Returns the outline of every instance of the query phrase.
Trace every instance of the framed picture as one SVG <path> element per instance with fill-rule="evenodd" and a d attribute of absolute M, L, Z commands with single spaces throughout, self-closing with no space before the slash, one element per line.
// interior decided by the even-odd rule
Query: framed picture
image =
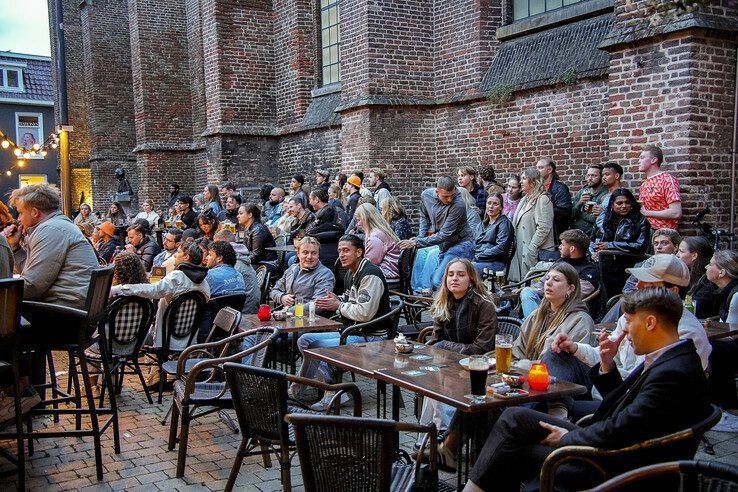
<path fill-rule="evenodd" d="M 43 113 L 33 113 L 15 112 L 16 130 L 16 144 L 27 149 L 31 149 L 36 144 L 43 145 L 45 138 L 43 132 Z M 30 158 L 37 159 L 43 159 L 42 155 L 38 154 Z"/>

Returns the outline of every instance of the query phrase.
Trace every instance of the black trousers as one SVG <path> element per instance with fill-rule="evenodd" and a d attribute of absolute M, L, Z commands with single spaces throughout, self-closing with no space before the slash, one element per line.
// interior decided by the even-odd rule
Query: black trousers
<path fill-rule="evenodd" d="M 541 421 L 570 430 L 578 427 L 568 421 L 553 417 L 547 414 L 521 407 L 512 407 L 505 410 L 492 429 L 478 457 L 469 477 L 472 482 L 485 490 L 506 491 L 520 491 L 520 483 L 526 483 L 536 479 L 546 458 L 555 448 L 539 443 L 550 433 L 539 425 Z"/>
<path fill-rule="evenodd" d="M 736 385 L 735 381 L 736 369 L 738 358 L 738 341 L 731 341 L 717 340 L 711 342 L 712 346 L 712 350 L 709 360 L 711 371 L 708 381 L 711 399 L 713 403 L 725 409 L 734 409 L 738 408 L 738 396 L 736 392 Z"/>

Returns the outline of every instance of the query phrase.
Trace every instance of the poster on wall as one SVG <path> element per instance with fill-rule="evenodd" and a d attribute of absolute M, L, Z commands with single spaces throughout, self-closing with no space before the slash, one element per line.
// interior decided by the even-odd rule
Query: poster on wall
<path fill-rule="evenodd" d="M 27 149 L 32 149 L 35 144 L 43 145 L 44 141 L 43 130 L 43 115 L 40 113 L 16 113 L 16 144 Z M 29 158 L 36 159 L 43 159 L 42 155 L 38 154 Z"/>
<path fill-rule="evenodd" d="M 20 174 L 19 177 L 19 188 L 22 188 L 30 184 L 40 184 L 47 183 L 47 175 L 43 174 Z"/>

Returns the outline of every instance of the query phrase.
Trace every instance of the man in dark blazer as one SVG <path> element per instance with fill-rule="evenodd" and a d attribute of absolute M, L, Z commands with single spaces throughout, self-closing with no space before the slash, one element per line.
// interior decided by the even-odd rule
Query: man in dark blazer
<path fill-rule="evenodd" d="M 699 357 L 691 340 L 679 340 L 677 326 L 682 313 L 682 305 L 677 295 L 663 287 L 637 290 L 623 296 L 622 304 L 626 320 L 623 334 L 614 341 L 605 340 L 600 345 L 601 362 L 591 369 L 590 376 L 604 398 L 602 403 L 589 422 L 583 428 L 564 420 L 525 408 L 509 408 L 502 415 L 493 428 L 470 475 L 465 491 L 493 490 L 498 491 L 519 490 L 520 484 L 537 478 L 543 461 L 558 446 L 581 445 L 615 449 L 691 427 L 705 418 L 710 412 L 707 384 Z M 633 459 L 618 459 L 614 466 L 618 472 L 653 463 L 692 458 L 696 450 L 697 442 L 688 442 L 650 451 Z M 617 347 L 626 335 L 631 341 L 637 354 L 644 354 L 646 360 L 623 381 L 613 362 Z M 588 475 L 574 465 L 565 465 L 557 476 L 563 483 L 577 489 L 588 488 Z"/>

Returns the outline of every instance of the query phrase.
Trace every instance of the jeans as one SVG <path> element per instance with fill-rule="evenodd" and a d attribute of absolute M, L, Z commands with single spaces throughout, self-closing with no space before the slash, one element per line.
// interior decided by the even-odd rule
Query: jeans
<path fill-rule="evenodd" d="M 439 246 L 433 246 L 422 248 L 417 251 L 411 278 L 411 287 L 412 291 L 418 293 L 425 289 L 432 289 L 432 275 L 438 264 L 438 259 L 440 252 Z"/>
<path fill-rule="evenodd" d="M 299 372 L 300 377 L 314 379 L 319 372 L 325 382 L 331 384 L 335 382 L 332 371 L 327 363 L 305 356 L 304 351 L 309 348 L 328 347 L 334 347 L 339 346 L 340 338 L 340 333 L 334 332 L 320 332 L 318 333 L 305 333 L 298 338 L 297 344 L 298 348 L 303 355 L 303 362 Z M 347 345 L 369 341 L 376 341 L 385 340 L 386 336 L 370 336 L 366 339 L 362 336 L 349 336 L 346 341 Z M 293 384 L 292 389 L 293 395 L 298 396 L 303 386 L 298 384 Z"/>
<path fill-rule="evenodd" d="M 453 260 L 459 258 L 464 258 L 472 260 L 474 257 L 475 241 L 466 241 L 455 245 L 440 254 L 438 266 L 432 276 L 432 283 L 434 288 L 438 288 L 442 282 L 446 266 Z"/>
<path fill-rule="evenodd" d="M 520 299 L 522 311 L 523 320 L 527 319 L 533 311 L 535 311 L 539 306 L 542 300 L 540 294 L 534 288 L 526 287 L 521 290 L 520 295 Z"/>
<path fill-rule="evenodd" d="M 241 347 L 241 351 L 244 351 L 252 347 L 268 338 L 269 334 L 262 334 L 260 335 L 250 335 L 243 338 Z M 261 350 L 242 357 L 242 363 L 248 365 L 255 365 L 255 358 L 260 355 L 265 355 L 265 353 L 259 353 L 261 352 L 265 352 L 265 348 Z M 300 334 L 290 333 L 286 333 L 285 343 L 290 344 L 293 336 Z M 275 342 L 276 347 L 280 347 L 283 343 L 281 338 L 278 338 Z"/>

